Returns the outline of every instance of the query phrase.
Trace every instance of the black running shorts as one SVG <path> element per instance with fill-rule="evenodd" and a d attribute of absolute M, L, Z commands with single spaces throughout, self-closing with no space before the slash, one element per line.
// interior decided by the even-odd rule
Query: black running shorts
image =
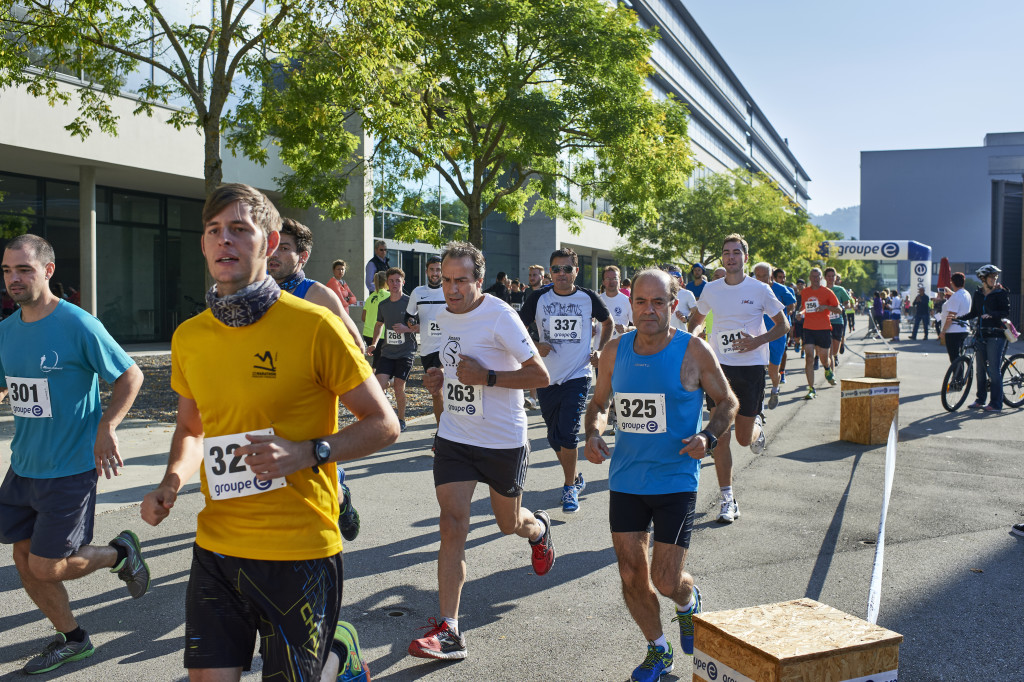
<path fill-rule="evenodd" d="M 420 356 L 422 366 L 425 371 L 430 368 L 442 368 L 443 364 L 440 358 L 440 354 L 439 351 L 432 353 Z"/>
<path fill-rule="evenodd" d="M 485 483 L 501 496 L 512 498 L 520 496 L 523 492 L 529 460 L 529 448 L 528 443 L 520 448 L 502 449 L 487 448 L 455 442 L 436 436 L 433 470 L 435 486 L 456 482 L 475 481 Z"/>
<path fill-rule="evenodd" d="M 831 327 L 831 338 L 837 341 L 842 340 L 845 335 L 845 324 L 841 323 L 833 323 Z"/>
<path fill-rule="evenodd" d="M 186 598 L 185 667 L 191 669 L 250 667 L 257 631 L 261 637 L 260 650 L 263 660 L 263 679 L 298 680 L 319 680 L 328 656 L 339 614 L 343 580 L 341 553 L 327 558 L 291 561 L 274 561 L 237 558 L 214 553 L 195 545 Z"/>
<path fill-rule="evenodd" d="M 378 358 L 374 370 L 375 374 L 388 376 L 399 380 L 406 381 L 410 375 L 413 365 L 413 358 L 411 355 L 406 357 L 393 359 L 382 356 Z"/>
<path fill-rule="evenodd" d="M 815 346 L 822 348 L 831 348 L 832 334 L 831 330 L 816 330 L 804 329 L 802 336 L 803 343 L 805 347 L 805 352 L 811 352 L 811 348 Z"/>
<path fill-rule="evenodd" d="M 609 504 L 609 521 L 612 532 L 645 532 L 653 520 L 654 541 L 688 548 L 694 520 L 696 492 L 683 492 L 649 495 L 638 495 L 614 491 L 610 491 Z"/>
<path fill-rule="evenodd" d="M 748 366 L 736 366 L 721 364 L 722 369 L 739 403 L 738 415 L 751 418 L 755 417 L 763 411 L 763 396 L 766 384 L 765 379 L 765 366 L 760 365 Z M 709 410 L 715 406 L 714 401 L 705 394 L 706 403 Z"/>
<path fill-rule="evenodd" d="M 92 541 L 93 536 L 97 483 L 97 476 L 94 469 L 79 474 L 49 479 L 36 479 L 19 476 L 9 469 L 0 489 L 0 543 L 9 544 L 31 539 L 30 554 L 49 559 L 64 559 Z"/>

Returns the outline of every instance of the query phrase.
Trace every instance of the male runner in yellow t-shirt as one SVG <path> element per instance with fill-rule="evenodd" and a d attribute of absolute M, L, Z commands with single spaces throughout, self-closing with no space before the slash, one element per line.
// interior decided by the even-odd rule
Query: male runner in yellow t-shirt
<path fill-rule="evenodd" d="M 398 435 L 398 422 L 358 348 L 336 314 L 282 291 L 267 273 L 267 256 L 279 245 L 281 218 L 268 198 L 250 186 L 234 184 L 220 186 L 208 197 L 203 213 L 202 250 L 215 285 L 207 294 L 208 310 L 180 325 L 172 340 L 172 386 L 179 395 L 177 421 L 166 473 L 159 486 L 143 498 L 142 517 L 155 526 L 168 515 L 182 486 L 199 468 L 206 507 L 200 512 L 186 603 L 186 666 L 192 680 L 240 680 L 242 668 L 248 669 L 258 630 L 263 637 L 264 678 L 312 681 L 336 672 L 334 659 L 326 669 L 339 612 L 342 577 L 335 462 L 360 458 L 394 442 Z M 338 398 L 359 420 L 337 432 Z"/>

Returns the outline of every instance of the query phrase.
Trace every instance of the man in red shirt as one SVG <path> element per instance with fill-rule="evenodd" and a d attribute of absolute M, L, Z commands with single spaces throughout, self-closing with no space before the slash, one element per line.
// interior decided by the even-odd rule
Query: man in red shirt
<path fill-rule="evenodd" d="M 803 318 L 803 344 L 805 348 L 805 367 L 808 389 L 805 399 L 810 400 L 816 397 L 814 386 L 814 358 L 816 353 L 825 372 L 825 377 L 831 386 L 836 384 L 829 353 L 832 343 L 830 313 L 843 313 L 835 294 L 826 287 L 822 286 L 822 271 L 818 268 L 813 268 L 809 276 L 810 284 L 802 289 L 800 295 Z"/>
<path fill-rule="evenodd" d="M 329 279 L 327 285 L 339 298 L 345 311 L 348 312 L 349 306 L 356 303 L 357 299 L 344 279 L 347 267 L 346 262 L 340 259 L 334 261 L 332 265 L 333 277 Z"/>

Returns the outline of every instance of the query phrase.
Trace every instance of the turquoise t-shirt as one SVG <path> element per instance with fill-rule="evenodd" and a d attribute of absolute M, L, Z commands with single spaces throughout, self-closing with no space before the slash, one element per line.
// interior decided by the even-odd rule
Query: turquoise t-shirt
<path fill-rule="evenodd" d="M 98 383 L 98 375 L 110 384 L 135 363 L 117 344 L 98 320 L 77 306 L 62 300 L 51 314 L 34 323 L 22 322 L 20 310 L 0 323 L 0 383 L 9 389 L 12 409 L 15 413 L 15 434 L 12 444 L 12 469 L 18 476 L 45 479 L 71 476 L 95 469 L 93 450 L 102 412 Z"/>

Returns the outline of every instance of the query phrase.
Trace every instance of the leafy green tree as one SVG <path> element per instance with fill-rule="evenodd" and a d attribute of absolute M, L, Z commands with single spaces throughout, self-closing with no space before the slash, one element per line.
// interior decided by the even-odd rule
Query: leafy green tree
<path fill-rule="evenodd" d="M 436 0 L 426 10 L 397 14 L 394 24 L 415 40 L 398 69 L 408 86 L 374 94 L 360 113 L 366 128 L 374 137 L 372 167 L 375 207 L 404 206 L 408 197 L 405 187 L 437 173 L 464 207 L 469 241 L 481 246 L 483 220 L 496 211 L 517 223 L 536 210 L 581 227 L 581 205 L 606 199 L 611 206 L 608 217 L 614 224 L 656 219 L 658 205 L 682 187 L 692 168 L 684 107 L 673 101 L 656 101 L 646 87 L 653 33 L 638 28 L 634 12 L 601 0 L 490 0 L 483 2 Z M 344 82 L 344 73 L 329 56 L 345 48 L 340 44 L 311 56 L 304 66 L 326 76 L 307 92 L 317 92 L 321 101 L 336 102 L 329 89 Z M 439 218 L 427 217 L 406 221 L 397 226 L 399 238 L 440 241 Z M 298 160 L 297 168 L 311 197 L 323 194 L 315 178 Z M 372 105 L 379 99 L 388 103 L 383 109 Z"/>
<path fill-rule="evenodd" d="M 337 57 L 344 65 L 350 89 L 384 71 L 394 60 L 394 46 L 402 41 L 402 34 L 388 30 L 387 19 L 404 0 L 288 0 L 264 3 L 253 0 L 216 0 L 212 14 L 204 12 L 207 5 L 151 0 L 0 0 L 0 32 L 5 37 L 0 52 L 0 88 L 19 86 L 54 105 L 77 105 L 77 114 L 66 127 L 71 135 L 84 139 L 96 130 L 116 136 L 118 119 L 110 104 L 133 80 L 138 97 L 134 115 L 158 115 L 154 105 L 169 105 L 166 122 L 178 129 L 197 128 L 204 137 L 204 174 L 207 193 L 222 182 L 222 136 L 229 127 L 242 126 L 254 131 L 265 131 L 272 111 L 263 95 L 274 90 L 274 79 L 292 66 L 295 53 L 308 50 L 308 45 L 347 38 L 349 48 Z M 336 169 L 357 149 L 358 139 L 334 118 L 327 120 L 314 139 L 305 140 L 305 148 L 318 150 L 303 163 Z M 269 140 L 263 139 L 256 145 L 237 145 L 255 160 L 266 163 Z M 81 77 L 89 85 L 71 88 L 60 79 L 61 74 Z M 345 175 L 332 174 L 335 197 L 345 189 Z M 294 140 L 291 153 L 303 153 Z M 239 97 L 239 107 L 232 108 L 232 97 Z"/>

